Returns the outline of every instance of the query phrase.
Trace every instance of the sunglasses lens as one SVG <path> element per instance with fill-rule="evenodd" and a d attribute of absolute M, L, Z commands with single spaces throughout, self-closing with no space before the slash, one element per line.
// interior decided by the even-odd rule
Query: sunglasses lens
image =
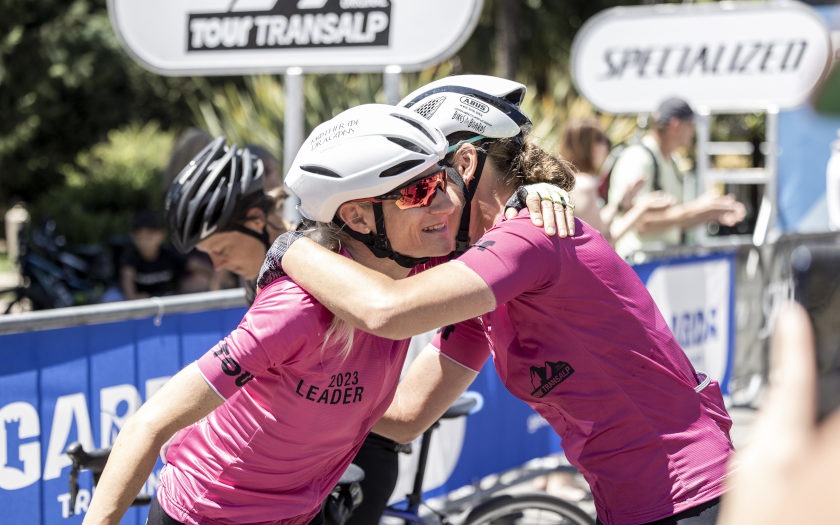
<path fill-rule="evenodd" d="M 396 202 L 397 207 L 401 209 L 406 209 L 425 206 L 429 205 L 434 197 L 437 188 L 440 187 L 444 190 L 446 189 L 446 174 L 443 170 L 433 175 L 422 179 L 411 185 L 400 190 L 400 197 Z"/>

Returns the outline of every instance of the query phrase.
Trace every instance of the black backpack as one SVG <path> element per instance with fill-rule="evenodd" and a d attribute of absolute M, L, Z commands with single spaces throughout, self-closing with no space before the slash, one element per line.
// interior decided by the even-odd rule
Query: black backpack
<path fill-rule="evenodd" d="M 655 192 L 661 189 L 659 178 L 659 174 L 660 168 L 655 153 L 650 148 L 640 141 L 636 141 L 631 143 L 622 143 L 614 147 L 610 152 L 605 162 L 606 167 L 604 175 L 601 178 L 598 185 L 598 194 L 605 204 L 608 202 L 610 182 L 613 169 L 618 160 L 626 148 L 632 145 L 640 145 L 644 150 L 648 152 L 653 162 L 653 188 Z"/>

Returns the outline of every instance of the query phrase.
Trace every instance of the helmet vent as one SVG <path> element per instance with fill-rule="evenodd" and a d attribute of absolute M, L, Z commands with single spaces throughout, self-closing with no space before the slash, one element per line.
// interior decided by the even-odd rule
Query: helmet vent
<path fill-rule="evenodd" d="M 387 137 L 388 140 L 400 146 L 405 149 L 418 153 L 429 156 L 430 152 L 422 148 L 418 145 L 410 141 L 403 139 L 395 137 Z"/>
<path fill-rule="evenodd" d="M 415 128 L 426 136 L 432 143 L 436 142 L 435 138 L 429 134 L 429 132 L 419 123 L 413 120 L 402 115 L 396 114 L 392 114 L 392 116 L 401 120 L 407 123 Z"/>
<path fill-rule="evenodd" d="M 500 98 L 517 106 L 521 105 L 524 98 L 525 92 L 524 88 L 522 89 L 517 89 L 512 91 L 506 95 L 502 96 Z"/>
<path fill-rule="evenodd" d="M 408 171 L 415 167 L 424 163 L 424 161 L 419 159 L 414 159 L 416 160 L 411 160 L 400 163 L 384 171 L 380 172 L 379 177 L 383 178 L 400 175 L 407 171 Z"/>
<path fill-rule="evenodd" d="M 342 178 L 342 176 L 336 172 L 327 168 L 321 166 L 313 165 L 304 165 L 300 166 L 301 170 L 316 174 L 334 178 Z"/>
<path fill-rule="evenodd" d="M 432 116 L 442 104 L 446 98 L 445 96 L 441 96 L 430 100 L 412 109 L 426 119 L 430 121 Z"/>

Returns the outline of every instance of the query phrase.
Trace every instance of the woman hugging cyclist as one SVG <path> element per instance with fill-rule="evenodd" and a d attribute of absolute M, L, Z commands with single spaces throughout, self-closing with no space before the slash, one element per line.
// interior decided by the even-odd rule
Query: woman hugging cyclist
<path fill-rule="evenodd" d="M 245 523 L 297 524 L 318 523 L 321 504 L 362 445 L 371 428 L 391 403 L 409 340 L 394 341 L 351 329 L 287 278 L 267 282 L 237 328 L 195 362 L 180 371 L 130 418 L 117 437 L 84 523 L 118 523 L 154 465 L 159 450 L 170 437 L 160 483 L 149 517 L 148 524 Z M 302 201 L 302 209 L 312 210 L 310 218 L 321 222 L 315 232 L 334 249 L 376 271 L 400 279 L 431 257 L 452 253 L 462 199 L 447 183 L 447 171 L 439 164 L 448 144 L 438 129 L 412 111 L 391 106 L 364 105 L 345 112 L 316 128 L 302 147 L 286 180 L 291 189 L 302 196 L 308 190 L 333 197 L 329 203 Z M 249 154 L 214 141 L 184 171 L 249 173 L 244 182 L 230 175 L 222 186 L 247 194 L 259 177 L 244 169 L 250 161 Z M 224 232 L 260 239 L 224 222 L 237 215 L 219 199 L 213 212 L 196 206 L 199 230 L 180 230 L 187 244 L 198 243 Z M 376 254 L 357 238 L 373 234 L 388 244 Z M 354 130 L 354 134 L 315 140 L 338 124 Z M 183 201 L 170 193 L 170 211 Z"/>
<path fill-rule="evenodd" d="M 491 354 L 499 376 L 511 392 L 534 408 L 560 434 L 565 454 L 587 479 L 594 496 L 599 521 L 605 524 L 714 524 L 732 445 L 728 434 L 731 424 L 717 383 L 694 369 L 636 273 L 591 226 L 578 220 L 570 238 L 546 237 L 530 226 L 526 210 L 511 219 L 503 219 L 503 202 L 533 174 L 549 171 L 566 190 L 574 184 L 570 166 L 545 154 L 526 140 L 530 122 L 518 108 L 521 92 L 503 98 L 490 93 L 502 79 L 478 76 L 457 76 L 434 82 L 409 95 L 401 104 L 426 116 L 447 135 L 452 151 L 446 160 L 466 182 L 471 248 L 456 260 L 397 281 L 323 249 L 309 240 L 295 240 L 284 254 L 275 254 L 274 263 L 352 326 L 384 337 L 401 338 L 449 324 L 417 358 L 401 382 L 392 405 L 374 430 L 397 441 L 409 441 L 431 424 L 466 389 Z M 465 125 L 472 105 L 498 111 L 498 124 L 478 131 Z"/>
<path fill-rule="evenodd" d="M 395 341 L 351 330 L 289 279 L 277 279 L 262 290 L 236 330 L 195 362 L 187 366 L 141 407 L 119 433 L 84 523 L 117 523 L 147 477 L 164 442 L 177 432 L 169 445 L 149 523 L 264 523 L 305 524 L 317 516 L 320 505 L 351 461 L 371 427 L 391 403 L 409 340 Z M 395 278 L 407 276 L 410 269 L 389 258 L 377 257 L 345 231 L 363 234 L 376 230 L 371 201 L 380 202 L 394 255 L 415 261 L 452 252 L 452 231 L 458 224 L 457 206 L 445 191 L 446 175 L 439 163 L 448 144 L 438 130 L 413 112 L 392 106 L 368 105 L 350 109 L 318 127 L 302 148 L 286 181 L 293 190 L 313 186 L 334 197 L 329 204 L 318 205 L 321 232 L 341 248 L 342 254 Z M 355 130 L 353 135 L 316 144 L 310 139 L 340 123 Z M 200 165 L 214 149 L 208 147 L 195 161 Z M 318 166 L 318 173 L 301 168 Z"/>

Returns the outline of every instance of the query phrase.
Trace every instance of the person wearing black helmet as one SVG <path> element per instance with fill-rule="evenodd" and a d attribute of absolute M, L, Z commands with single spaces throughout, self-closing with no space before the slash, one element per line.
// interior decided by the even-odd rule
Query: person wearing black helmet
<path fill-rule="evenodd" d="M 246 292 L 249 302 L 254 299 L 254 283 L 268 247 L 278 235 L 290 228 L 282 219 L 280 211 L 285 195 L 280 187 L 268 192 L 264 187 L 266 173 L 263 161 L 249 149 L 226 144 L 225 137 L 218 137 L 207 145 L 173 180 L 166 197 L 166 214 L 171 239 L 176 248 L 184 254 L 195 248 L 209 256 L 216 270 L 227 270 L 246 280 Z"/>
<path fill-rule="evenodd" d="M 535 173 L 549 172 L 567 190 L 575 179 L 572 165 L 549 155 L 528 141 L 529 121 L 501 88 L 509 80 L 471 76 L 444 78 L 418 90 L 404 105 L 417 109 L 448 136 L 451 152 L 446 159 L 463 179 L 471 205 L 467 229 L 472 246 L 457 259 L 397 281 L 343 259 L 304 238 L 294 241 L 279 262 L 282 270 L 353 327 L 384 337 L 401 338 L 449 324 L 414 361 L 400 383 L 394 403 L 373 430 L 401 442 L 408 442 L 430 426 L 473 381 L 491 353 L 498 374 L 510 392 L 534 408 L 562 438 L 564 453 L 590 484 L 599 521 L 607 525 L 655 523 L 714 525 L 732 446 L 729 434 L 731 423 L 717 382 L 694 369 L 638 275 L 592 227 L 576 218 L 573 235 L 566 239 L 535 235 L 526 212 L 504 219 L 504 201 Z"/>

